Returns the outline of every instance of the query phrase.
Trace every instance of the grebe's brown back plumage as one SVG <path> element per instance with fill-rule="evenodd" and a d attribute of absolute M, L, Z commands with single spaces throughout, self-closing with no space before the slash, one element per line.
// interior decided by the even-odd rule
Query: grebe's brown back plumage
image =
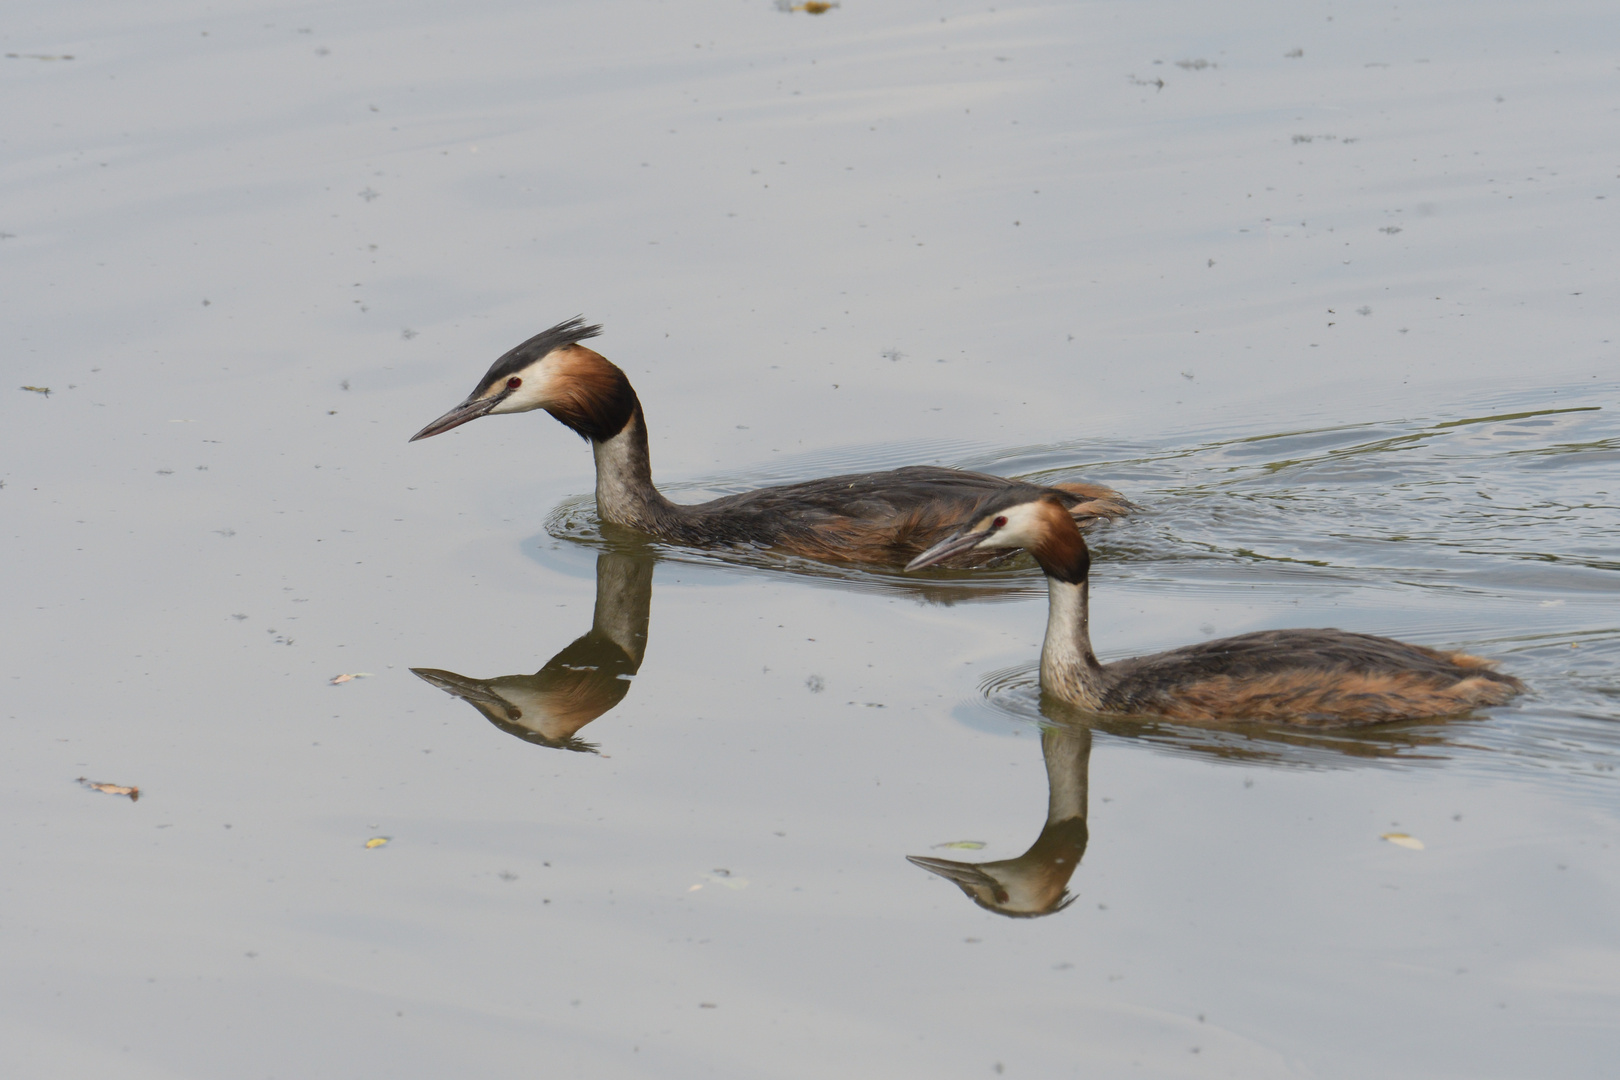
<path fill-rule="evenodd" d="M 695 505 L 670 503 L 652 483 L 645 418 L 638 398 L 623 370 L 581 343 L 602 331 L 575 318 L 543 332 L 499 358 L 465 401 L 416 434 L 411 441 L 432 436 L 484 415 L 544 409 L 591 443 L 595 458 L 597 507 L 600 518 L 674 542 L 696 546 L 766 546 L 821 560 L 899 565 L 975 520 L 982 503 L 1008 495 L 1055 498 L 1074 519 L 1083 523 L 1124 515 L 1133 507 L 1109 487 L 1080 483 L 1040 486 L 980 473 L 928 466 L 836 476 L 742 493 Z M 991 561 L 993 553 L 968 553 L 953 560 L 952 565 L 969 566 Z"/>
<path fill-rule="evenodd" d="M 935 565 L 964 553 L 1027 548 L 1049 577 L 1049 620 L 1040 664 L 1043 691 L 1089 711 L 1154 716 L 1192 722 L 1248 720 L 1322 727 L 1343 727 L 1453 715 L 1504 702 L 1525 688 L 1517 678 L 1494 671 L 1491 662 L 1464 653 L 1442 651 L 1375 636 L 1332 629 L 1269 630 L 1200 643 L 1149 656 L 1102 664 L 1094 657 L 1089 638 L 1089 550 L 1064 508 L 1041 497 L 1026 501 L 1011 495 L 985 505 L 979 522 L 914 559 L 907 569 Z"/>

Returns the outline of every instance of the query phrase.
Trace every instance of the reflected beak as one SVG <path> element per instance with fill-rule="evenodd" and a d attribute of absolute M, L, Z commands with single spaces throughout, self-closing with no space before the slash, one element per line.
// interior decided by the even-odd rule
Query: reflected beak
<path fill-rule="evenodd" d="M 485 415 L 507 395 L 503 392 L 487 398 L 471 398 L 456 406 L 414 435 L 409 441 L 415 441 L 445 432 L 467 422 Z"/>
<path fill-rule="evenodd" d="M 411 672 L 430 684 L 452 695 L 475 705 L 498 710 L 511 722 L 521 719 L 522 713 L 505 699 L 489 690 L 483 681 L 471 679 L 442 669 L 410 668 Z"/>
<path fill-rule="evenodd" d="M 980 531 L 960 533 L 934 545 L 910 561 L 905 567 L 905 571 L 912 571 L 935 565 L 955 555 L 971 550 L 990 535 L 990 529 Z"/>
<path fill-rule="evenodd" d="M 1002 891 L 1002 887 L 996 879 L 975 864 L 935 858 L 909 855 L 905 857 L 911 863 L 964 887 L 988 888 L 994 891 Z"/>

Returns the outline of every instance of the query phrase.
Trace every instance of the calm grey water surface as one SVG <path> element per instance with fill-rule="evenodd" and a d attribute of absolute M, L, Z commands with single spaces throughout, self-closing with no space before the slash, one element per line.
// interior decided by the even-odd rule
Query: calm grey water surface
<path fill-rule="evenodd" d="M 850 1 L 820 17 L 747 3 L 25 3 L 1 31 L 0 268 L 9 386 L 0 395 L 7 604 L 0 798 L 0 1067 L 13 1076 L 248 1077 L 1607 1076 L 1620 1023 L 1616 467 L 1615 15 L 1610 5 L 990 4 Z M 1329 737 L 1114 722 L 1091 732 L 1040 706 L 1035 680 L 1045 589 L 1031 566 L 916 578 L 648 544 L 595 524 L 588 451 L 546 416 L 489 420 L 407 447 L 507 346 L 576 311 L 607 324 L 601 350 L 627 368 L 647 406 L 657 475 L 681 499 L 840 470 L 926 462 L 1113 483 L 1145 509 L 1098 534 L 1093 634 L 1108 658 L 1269 626 L 1334 625 L 1484 653 L 1528 680 L 1530 695 L 1469 719 Z M 1004 918 L 904 856 L 990 867 L 1065 907 L 1039 918 Z M 83 790 L 78 778 L 141 786 L 139 802 Z"/>

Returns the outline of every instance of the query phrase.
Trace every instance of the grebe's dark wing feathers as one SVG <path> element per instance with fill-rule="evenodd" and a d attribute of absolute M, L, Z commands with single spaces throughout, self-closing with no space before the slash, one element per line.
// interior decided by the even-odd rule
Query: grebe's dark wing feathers
<path fill-rule="evenodd" d="M 1502 702 L 1525 688 L 1517 678 L 1494 671 L 1490 662 L 1463 653 L 1435 650 L 1382 637 L 1328 629 L 1291 629 L 1258 632 L 1196 644 L 1159 654 L 1107 664 L 1103 706 L 1107 711 L 1159 715 L 1188 720 L 1247 719 L 1339 726 L 1385 722 L 1416 716 L 1442 716 Z"/>
<path fill-rule="evenodd" d="M 1364 670 L 1451 670 L 1450 654 L 1382 637 L 1330 629 L 1288 629 L 1261 631 L 1189 645 L 1144 658 L 1120 662 L 1144 673 L 1175 671 L 1194 678 L 1217 674 L 1248 677 L 1285 667 L 1306 667 L 1322 670 L 1341 668 Z"/>

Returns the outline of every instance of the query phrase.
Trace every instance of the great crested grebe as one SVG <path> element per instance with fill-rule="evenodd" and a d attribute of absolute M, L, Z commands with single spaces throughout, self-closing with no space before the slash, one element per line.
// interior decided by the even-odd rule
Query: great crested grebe
<path fill-rule="evenodd" d="M 596 503 L 600 518 L 670 541 L 696 546 L 763 546 L 822 560 L 899 565 L 976 519 L 978 506 L 988 498 L 1010 493 L 1026 499 L 1047 496 L 1083 523 L 1124 515 L 1134 507 L 1110 488 L 1080 482 L 1041 486 L 975 472 L 924 466 L 838 476 L 746 492 L 695 505 L 673 504 L 652 483 L 645 418 L 636 394 L 621 368 L 579 342 L 600 335 L 601 328 L 576 317 L 542 332 L 497 359 L 466 400 L 418 432 L 411 441 L 437 435 L 481 416 L 543 409 L 591 443 L 596 465 Z M 990 561 L 991 554 L 969 553 L 953 560 L 953 565 L 968 566 Z"/>
<path fill-rule="evenodd" d="M 1088 622 L 1089 550 L 1064 507 L 1043 497 L 1024 499 L 1013 496 L 985 505 L 976 524 L 932 547 L 907 564 L 908 570 L 936 565 L 967 552 L 1027 548 L 1045 571 L 1049 586 L 1049 619 L 1041 655 L 1040 680 L 1043 692 L 1091 712 L 1157 716 L 1195 722 L 1242 720 L 1277 722 L 1313 727 L 1345 727 L 1452 715 L 1505 701 L 1525 689 L 1520 679 L 1494 671 L 1491 662 L 1464 653 L 1435 650 L 1386 638 L 1331 629 L 1292 629 L 1260 631 L 1106 664 L 1099 663 L 1090 645 Z"/>

